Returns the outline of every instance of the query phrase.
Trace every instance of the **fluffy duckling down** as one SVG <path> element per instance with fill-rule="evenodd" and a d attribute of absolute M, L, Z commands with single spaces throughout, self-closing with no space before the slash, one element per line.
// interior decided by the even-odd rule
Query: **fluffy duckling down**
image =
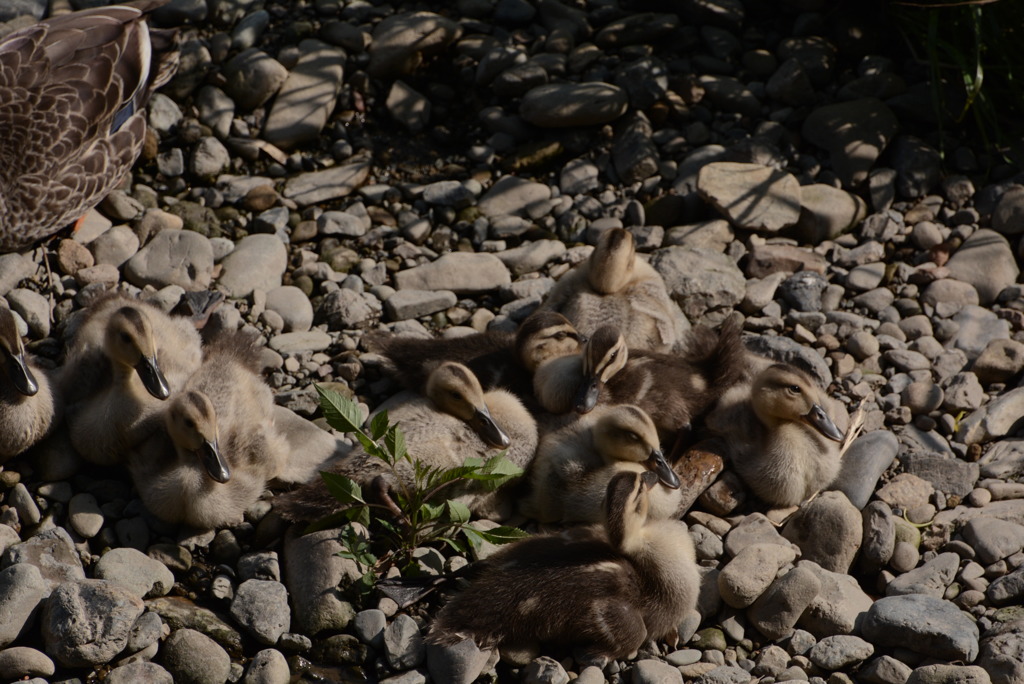
<path fill-rule="evenodd" d="M 410 456 L 431 467 L 448 468 L 460 465 L 469 457 L 490 458 L 504 449 L 506 457 L 524 470 L 532 459 L 537 446 L 537 428 L 534 419 L 515 396 L 504 390 L 483 391 L 474 374 L 465 365 L 446 361 L 436 367 L 427 381 L 426 396 L 402 393 L 381 405 L 378 410 L 387 410 L 390 421 L 402 429 Z M 414 483 L 413 468 L 406 462 L 400 460 L 393 475 L 386 464 L 357 447 L 330 467 L 330 471 L 349 477 L 364 487 L 378 487 L 386 490 L 398 486 L 411 487 Z M 287 520 L 317 520 L 340 507 L 320 478 L 275 499 L 275 507 Z M 512 504 L 503 490 L 488 493 L 456 492 L 478 516 L 504 520 L 511 513 Z"/>
<path fill-rule="evenodd" d="M 661 519 L 674 517 L 682 499 L 679 478 L 667 462 L 660 448 L 656 427 L 646 413 L 638 407 L 629 404 L 599 408 L 560 430 L 545 435 L 538 447 L 537 454 L 529 471 L 530 493 L 521 503 L 520 512 L 543 523 L 592 523 L 601 521 L 601 501 L 609 481 L 620 472 L 640 473 L 649 470 L 656 474 L 663 485 L 650 494 L 651 517 Z"/>
<path fill-rule="evenodd" d="M 163 401 L 183 386 L 190 375 L 200 367 L 202 353 L 199 335 L 188 320 L 170 317 L 156 306 L 121 295 L 114 295 L 101 300 L 88 310 L 69 347 L 61 374 L 60 387 L 66 399 L 68 426 L 73 447 L 87 460 L 103 465 L 119 464 L 128 450 L 143 440 L 151 423 L 147 419 L 159 410 Z"/>
<path fill-rule="evenodd" d="M 438 613 L 426 641 L 431 644 L 452 645 L 470 637 L 482 649 L 497 648 L 506 660 L 525 664 L 549 647 L 571 649 L 579 664 L 603 666 L 608 660 L 632 657 L 648 640 L 666 639 L 674 643 L 680 621 L 696 604 L 700 582 L 692 543 L 686 525 L 679 521 L 658 519 L 650 515 L 651 494 L 661 487 L 654 472 L 620 472 L 608 482 L 603 501 L 603 525 L 569 535 L 539 535 L 510 544 L 482 562 L 481 574 L 463 591 L 452 598 Z"/>
<path fill-rule="evenodd" d="M 797 505 L 828 485 L 836 478 L 840 465 L 840 444 L 845 438 L 835 419 L 845 427 L 847 416 L 840 404 L 830 399 L 806 373 L 790 365 L 776 364 L 767 367 L 756 376 L 744 400 L 724 404 L 709 417 L 708 426 L 724 438 L 732 466 L 754 493 L 765 502 L 778 506 Z"/>
<path fill-rule="evenodd" d="M 170 401 L 161 415 L 163 429 L 154 429 L 151 436 L 130 453 L 129 467 L 140 496 L 149 510 L 163 520 L 203 529 L 215 528 L 240 522 L 245 512 L 263 493 L 267 483 L 285 468 L 288 458 L 288 444 L 275 427 L 272 392 L 254 372 L 255 357 L 250 340 L 239 334 L 223 337 L 209 348 L 202 366 Z"/>
<path fill-rule="evenodd" d="M 592 335 L 600 325 L 611 325 L 623 331 L 629 348 L 666 352 L 673 349 L 690 325 L 668 293 L 664 281 L 654 268 L 636 255 L 634 238 L 629 231 L 618 228 L 602 232 L 591 257 L 559 279 L 540 309 L 562 313 L 585 335 Z"/>
<path fill-rule="evenodd" d="M 54 425 L 57 404 L 47 372 L 37 366 L 25 350 L 14 315 L 8 308 L 0 306 L 0 463 L 23 452 L 46 436 Z"/>

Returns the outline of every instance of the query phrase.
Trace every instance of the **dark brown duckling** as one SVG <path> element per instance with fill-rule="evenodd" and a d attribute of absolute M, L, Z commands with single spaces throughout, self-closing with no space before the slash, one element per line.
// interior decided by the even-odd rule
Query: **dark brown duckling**
<path fill-rule="evenodd" d="M 369 333 L 364 337 L 366 348 L 387 358 L 391 365 L 392 375 L 405 387 L 422 393 L 432 371 L 442 362 L 451 361 L 464 364 L 474 373 L 484 391 L 503 387 L 527 403 L 533 401 L 531 378 L 537 367 L 550 359 L 577 352 L 583 338 L 564 316 L 550 311 L 529 316 L 515 332 L 492 331 L 454 338 L 437 338 L 429 339 L 390 335 L 386 333 Z"/>
<path fill-rule="evenodd" d="M 584 414 L 599 405 L 635 404 L 648 413 L 658 429 L 662 444 L 672 445 L 681 431 L 688 431 L 695 419 L 711 408 L 723 393 L 743 380 L 748 371 L 748 354 L 740 338 L 741 322 L 740 317 L 729 317 L 717 332 L 700 325 L 688 333 L 683 352 L 669 354 L 629 349 L 621 332 L 612 326 L 602 326 L 588 339 L 582 353 L 549 362 L 540 367 L 534 377 L 534 389 L 540 405 L 555 414 L 573 410 Z"/>
<path fill-rule="evenodd" d="M 518 663 L 528 662 L 545 648 L 572 648 L 578 663 L 602 666 L 611 659 L 631 658 L 649 640 L 668 639 L 674 643 L 680 621 L 695 606 L 700 584 L 693 546 L 686 525 L 679 521 L 653 520 L 648 516 L 650 488 L 660 486 L 654 472 L 622 472 L 610 480 L 605 496 L 603 525 L 569 535 L 539 535 L 508 545 L 486 560 L 478 577 L 439 611 L 427 639 L 428 644 L 451 645 L 471 637 L 481 649 L 500 648 L 503 658 Z"/>

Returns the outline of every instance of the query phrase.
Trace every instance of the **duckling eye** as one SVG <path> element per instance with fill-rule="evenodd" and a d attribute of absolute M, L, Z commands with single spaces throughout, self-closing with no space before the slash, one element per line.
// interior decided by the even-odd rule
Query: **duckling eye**
<path fill-rule="evenodd" d="M 567 336 L 567 335 L 564 331 L 560 331 L 554 335 L 554 338 L 558 341 L 563 341 Z"/>
<path fill-rule="evenodd" d="M 196 425 L 194 421 L 190 418 L 184 421 L 186 427 L 190 429 L 195 429 Z"/>
<path fill-rule="evenodd" d="M 609 361 L 615 361 L 618 355 L 618 351 L 614 351 L 609 358 Z"/>
<path fill-rule="evenodd" d="M 795 394 L 801 394 L 802 392 L 801 388 L 797 385 L 790 385 L 788 388 L 789 391 Z"/>
<path fill-rule="evenodd" d="M 634 432 L 629 432 L 628 434 L 629 438 L 633 441 L 640 441 L 640 438 L 638 434 Z"/>
<path fill-rule="evenodd" d="M 131 343 L 131 338 L 129 334 L 125 332 L 121 332 L 120 334 L 120 338 L 123 342 L 127 343 Z"/>

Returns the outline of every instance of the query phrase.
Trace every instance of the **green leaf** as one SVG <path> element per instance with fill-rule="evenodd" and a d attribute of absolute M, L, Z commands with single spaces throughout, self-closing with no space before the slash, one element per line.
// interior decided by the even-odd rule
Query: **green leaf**
<path fill-rule="evenodd" d="M 508 543 L 531 536 L 519 528 L 508 526 L 500 526 L 489 530 L 483 531 L 477 530 L 480 536 L 492 544 L 500 545 Z"/>
<path fill-rule="evenodd" d="M 483 546 L 486 540 L 481 534 L 480 531 L 467 525 L 460 528 L 460 530 L 466 538 L 473 550 L 479 551 Z"/>
<path fill-rule="evenodd" d="M 393 463 L 403 459 L 411 460 L 408 455 L 404 434 L 397 424 L 389 429 L 385 435 L 385 445 L 394 460 Z"/>
<path fill-rule="evenodd" d="M 361 487 L 356 482 L 345 476 L 338 474 L 325 471 L 321 471 L 320 474 L 326 485 L 328 490 L 335 499 L 341 503 L 346 505 L 353 504 L 367 504 L 362 494 Z"/>
<path fill-rule="evenodd" d="M 385 433 L 389 426 L 388 416 L 387 411 L 379 411 L 372 419 L 370 423 L 370 432 L 373 440 L 379 440 Z"/>
<path fill-rule="evenodd" d="M 348 433 L 361 432 L 362 414 L 357 403 L 341 394 L 335 391 L 325 388 L 318 384 L 313 384 L 320 397 L 320 404 L 328 423 L 337 430 Z"/>
<path fill-rule="evenodd" d="M 454 500 L 447 500 L 444 505 L 445 513 L 445 518 L 453 524 L 460 525 L 467 523 L 470 519 L 471 515 L 469 508 L 462 502 Z"/>
<path fill-rule="evenodd" d="M 438 505 L 425 502 L 419 508 L 425 521 L 432 521 L 441 517 L 445 513 L 445 508 L 444 504 Z"/>

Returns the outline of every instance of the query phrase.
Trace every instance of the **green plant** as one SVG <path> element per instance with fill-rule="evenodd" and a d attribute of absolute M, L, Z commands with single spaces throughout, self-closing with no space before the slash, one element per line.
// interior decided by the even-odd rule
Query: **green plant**
<path fill-rule="evenodd" d="M 340 555 L 356 561 L 363 575 L 353 588 L 359 594 L 368 593 L 391 568 L 397 567 L 404 576 L 415 576 L 419 570 L 413 551 L 422 546 L 447 546 L 461 554 L 484 543 L 503 544 L 527 535 L 515 527 L 501 526 L 485 531 L 470 526 L 470 510 L 464 503 L 448 497 L 453 487 L 472 483 L 474 491 L 492 491 L 522 475 L 523 471 L 505 457 L 503 452 L 489 459 L 469 458 L 460 466 L 450 468 L 430 467 L 415 459 L 407 448 L 404 436 L 398 425 L 391 425 L 385 410 L 371 420 L 367 431 L 362 428 L 362 416 L 357 404 L 343 395 L 316 385 L 326 421 L 335 429 L 353 434 L 367 454 L 381 460 L 394 483 L 388 492 L 378 492 L 376 498 L 366 496 L 358 483 L 342 475 L 326 472 L 320 473 L 330 492 L 346 508 L 315 523 L 311 529 L 324 529 L 357 521 L 370 532 L 368 537 L 352 524 L 342 527 L 341 541 L 345 549 Z M 408 483 L 398 473 L 397 466 L 404 461 L 412 468 L 414 482 Z"/>

